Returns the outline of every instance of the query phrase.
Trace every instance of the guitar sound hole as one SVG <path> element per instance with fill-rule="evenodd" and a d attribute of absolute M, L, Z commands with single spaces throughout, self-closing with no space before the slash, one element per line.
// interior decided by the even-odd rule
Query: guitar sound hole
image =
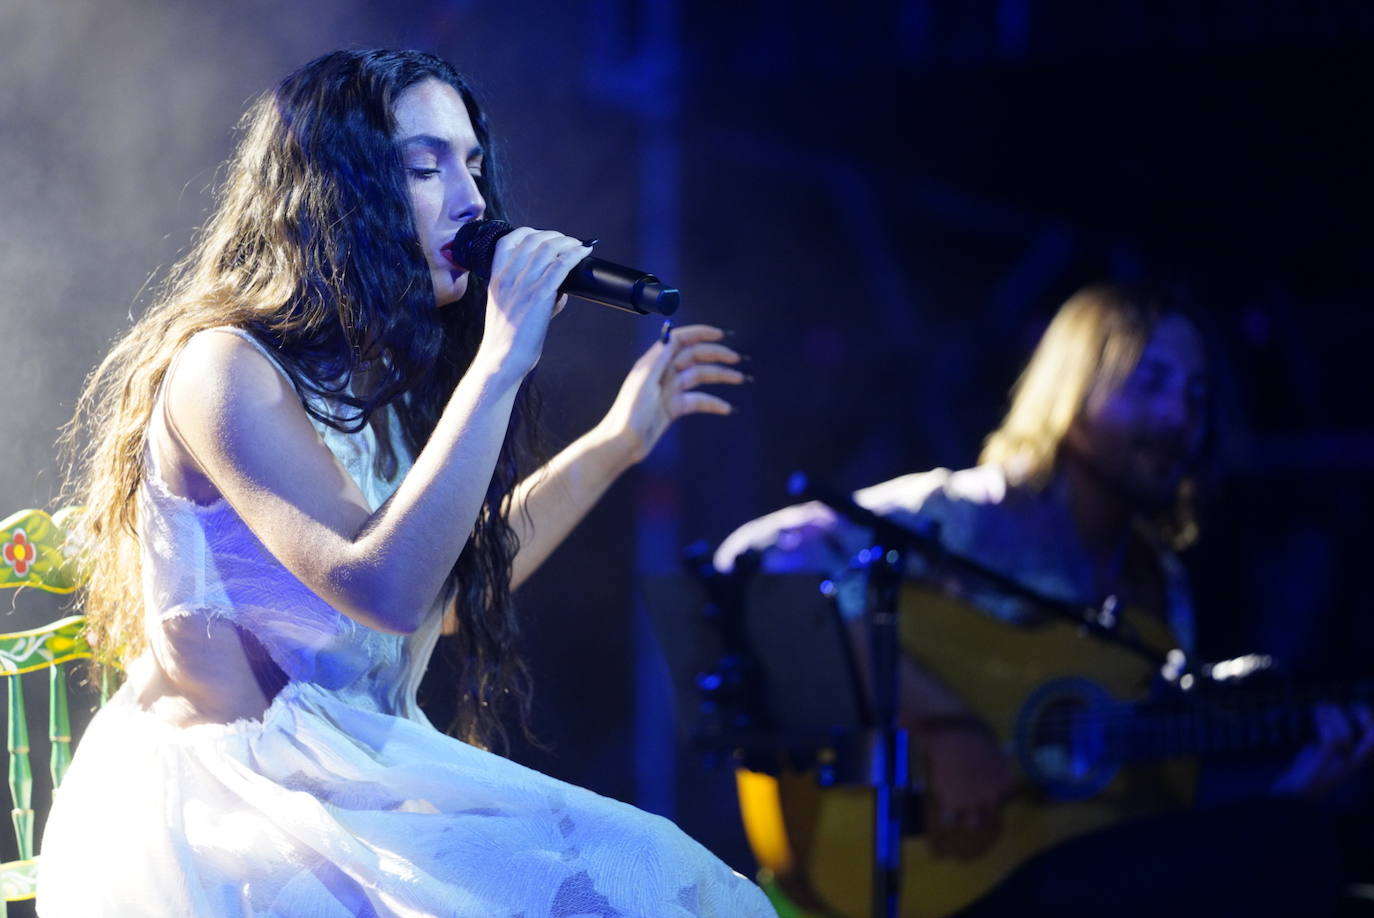
<path fill-rule="evenodd" d="M 1079 799 L 1093 795 L 1109 781 L 1116 769 L 1108 749 L 1105 712 L 1110 710 L 1110 699 L 1101 688 L 1086 680 L 1070 679 L 1046 684 L 1029 699 L 1020 716 L 1016 738 L 1018 758 L 1030 779 L 1054 799 Z"/>
<path fill-rule="evenodd" d="M 1087 715 L 1090 707 L 1080 699 L 1061 699 L 1043 707 L 1032 736 L 1032 752 L 1040 772 L 1059 781 L 1078 782 L 1095 772 L 1100 765 L 1102 753 L 1100 731 L 1096 729 Z"/>

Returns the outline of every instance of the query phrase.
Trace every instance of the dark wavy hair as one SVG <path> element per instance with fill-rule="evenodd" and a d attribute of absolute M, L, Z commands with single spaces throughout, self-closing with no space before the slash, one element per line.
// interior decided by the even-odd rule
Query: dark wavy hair
<path fill-rule="evenodd" d="M 144 439 L 154 399 L 175 353 L 198 331 L 226 324 L 244 328 L 279 354 L 308 413 L 343 432 L 360 432 L 386 406 L 394 408 L 405 443 L 393 444 L 380 423 L 375 473 L 392 481 L 399 472 L 398 449 L 414 457 L 428 441 L 445 404 L 478 350 L 482 334 L 487 288 L 473 277 L 462 300 L 439 310 L 416 228 L 401 157 L 394 144 L 394 103 L 407 88 L 434 78 L 459 92 L 486 155 L 478 187 L 490 218 L 503 217 L 499 164 L 482 110 L 465 80 L 445 60 L 421 51 L 349 50 L 325 54 L 302 67 L 254 102 L 240 123 L 241 139 L 217 195 L 217 206 L 187 255 L 171 271 L 152 306 L 117 343 L 88 381 L 63 439 L 72 456 L 67 495 L 86 507 L 80 536 L 94 546 L 92 577 L 84 598 L 90 632 L 104 664 L 128 659 L 142 648 L 133 496 L 142 480 Z M 519 628 L 510 593 L 511 568 L 518 540 L 507 519 L 511 490 L 539 459 L 538 398 L 528 378 L 522 387 L 472 534 L 447 577 L 444 596 L 457 598 L 456 650 L 463 664 L 454 733 L 479 745 L 507 739 L 493 701 L 512 701 L 528 734 L 529 677 L 517 647 Z"/>

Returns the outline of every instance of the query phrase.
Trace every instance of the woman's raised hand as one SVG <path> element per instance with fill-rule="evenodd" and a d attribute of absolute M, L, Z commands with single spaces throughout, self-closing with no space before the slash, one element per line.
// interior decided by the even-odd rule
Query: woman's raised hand
<path fill-rule="evenodd" d="M 749 380 L 748 376 L 735 367 L 744 359 L 738 352 L 720 342 L 725 338 L 725 331 L 709 325 L 691 325 L 671 330 L 667 341 L 658 341 L 638 359 L 627 376 L 612 407 L 599 426 L 606 435 L 624 444 L 631 462 L 637 462 L 646 457 L 672 422 L 685 415 L 697 413 L 728 415 L 732 410 L 730 403 L 715 395 L 697 390 L 705 384 L 737 385 Z"/>
<path fill-rule="evenodd" d="M 521 226 L 497 241 L 489 285 L 485 327 L 479 358 L 491 361 L 494 366 L 521 378 L 534 368 L 540 356 L 550 320 L 567 300 L 556 293 L 569 272 L 592 251 L 578 240 L 554 231 L 541 231 Z"/>

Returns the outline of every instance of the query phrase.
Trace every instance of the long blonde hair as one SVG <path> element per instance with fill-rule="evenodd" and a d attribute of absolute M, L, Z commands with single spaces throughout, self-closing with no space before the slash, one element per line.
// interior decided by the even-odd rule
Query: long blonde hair
<path fill-rule="evenodd" d="M 1181 313 L 1180 306 L 1157 291 L 1123 285 L 1105 284 L 1088 286 L 1073 295 L 1058 310 L 1011 391 L 1011 405 L 1000 426 L 987 437 L 978 463 L 1000 465 L 1012 485 L 1040 491 L 1052 480 L 1066 435 L 1093 393 L 1113 391 L 1133 372 L 1157 324 L 1164 316 Z M 1197 527 L 1193 504 L 1197 483 L 1191 475 L 1181 482 L 1172 507 L 1153 521 L 1160 540 L 1180 549 L 1196 539 Z"/>
<path fill-rule="evenodd" d="M 67 463 L 64 500 L 85 506 L 72 537 L 89 562 L 90 578 L 80 598 L 98 665 L 117 665 L 138 655 L 145 646 L 136 495 L 143 481 L 146 437 L 154 403 L 174 356 L 198 331 L 219 326 L 243 327 L 277 352 L 310 415 L 343 431 L 359 431 L 377 409 L 394 406 L 406 444 L 380 443 L 376 472 L 389 479 L 397 472 L 396 447 L 418 453 L 480 342 L 486 288 L 474 279 L 462 301 L 439 311 L 416 234 L 402 164 L 393 146 L 392 102 L 406 87 L 432 77 L 455 87 L 465 102 L 487 156 L 480 186 L 490 216 L 502 215 L 487 124 L 469 89 L 450 65 L 433 55 L 411 51 L 343 51 L 313 60 L 253 103 L 240 123 L 241 141 L 230 159 L 214 212 L 183 259 L 171 269 L 148 310 L 117 342 L 87 380 L 61 442 Z M 509 594 L 510 564 L 518 545 L 504 514 L 509 491 L 534 463 L 535 398 L 523 390 L 471 539 L 450 574 L 446 588 L 459 596 L 458 650 L 467 665 L 460 688 L 458 733 L 475 743 L 505 736 L 491 701 L 514 698 L 524 723 L 528 710 L 527 670 L 514 648 L 518 631 Z M 379 360 L 383 377 L 364 392 L 349 385 L 360 362 Z"/>

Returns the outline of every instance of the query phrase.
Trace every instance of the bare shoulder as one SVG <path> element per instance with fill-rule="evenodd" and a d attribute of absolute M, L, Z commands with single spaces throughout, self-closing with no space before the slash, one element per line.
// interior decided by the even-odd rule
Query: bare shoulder
<path fill-rule="evenodd" d="M 219 440 L 233 433 L 236 425 L 251 421 L 254 427 L 286 425 L 304 430 L 311 428 L 298 396 L 280 368 L 263 351 L 240 335 L 227 330 L 211 329 L 195 334 L 174 359 L 165 384 L 165 395 L 168 417 L 188 446 L 195 447 L 205 438 Z"/>
<path fill-rule="evenodd" d="M 279 366 L 256 345 L 237 333 L 213 328 L 194 335 L 176 357 L 165 384 L 166 415 L 176 442 L 186 453 L 192 467 L 212 480 L 217 490 L 234 500 L 234 491 L 255 485 L 273 490 L 290 489 L 301 470 L 328 471 L 334 459 L 321 442 L 295 390 Z"/>
<path fill-rule="evenodd" d="M 241 335 L 230 330 L 217 328 L 203 331 L 192 336 L 174 359 L 167 381 L 167 394 L 175 406 L 193 399 L 200 405 L 222 400 L 229 394 L 240 397 L 271 396 L 290 386 L 279 367 L 260 349 Z"/>

